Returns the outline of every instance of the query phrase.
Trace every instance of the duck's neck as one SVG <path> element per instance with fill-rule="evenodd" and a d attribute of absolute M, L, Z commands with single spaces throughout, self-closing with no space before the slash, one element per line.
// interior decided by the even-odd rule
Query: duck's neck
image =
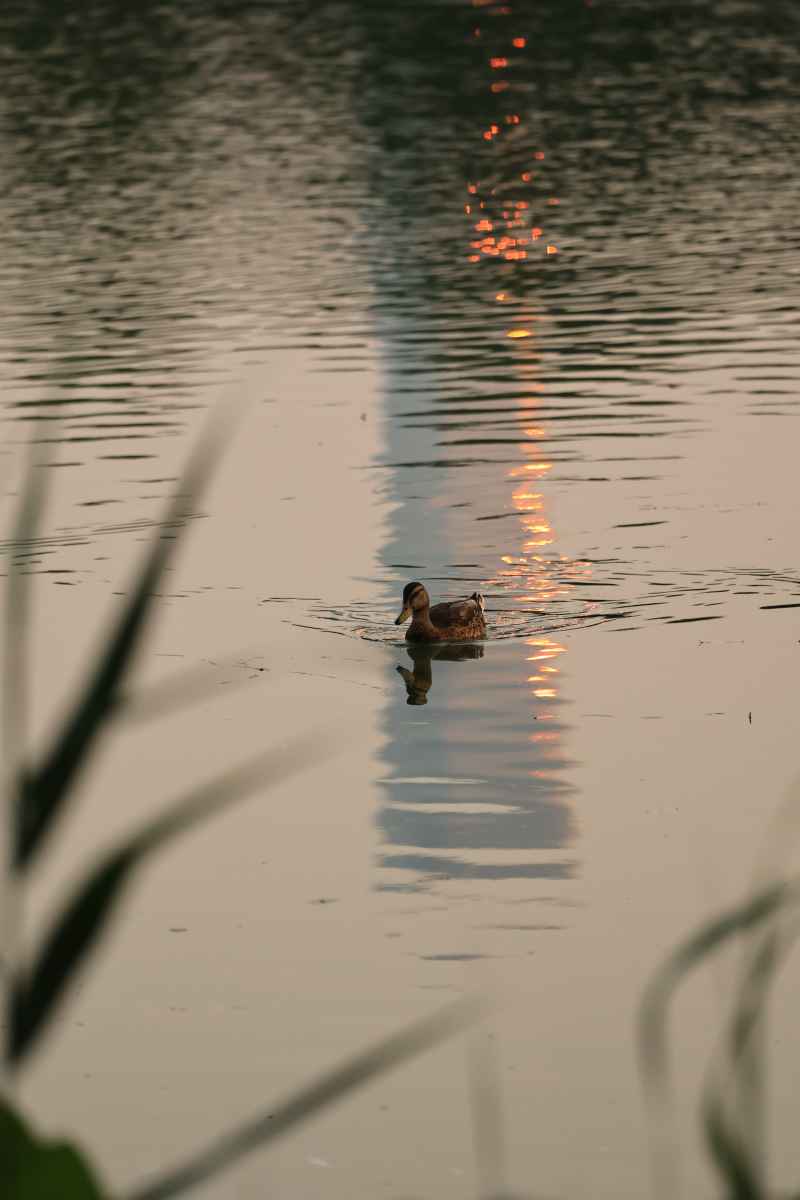
<path fill-rule="evenodd" d="M 429 637 L 436 634 L 436 630 L 430 619 L 430 606 L 428 604 L 423 608 L 414 610 L 408 636 L 411 638 L 420 637 Z"/>

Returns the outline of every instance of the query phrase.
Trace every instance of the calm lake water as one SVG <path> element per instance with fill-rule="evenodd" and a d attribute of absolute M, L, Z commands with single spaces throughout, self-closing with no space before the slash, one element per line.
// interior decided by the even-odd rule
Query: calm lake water
<path fill-rule="evenodd" d="M 651 1187 L 633 1030 L 641 990 L 669 949 L 701 920 L 742 895 L 774 813 L 798 769 L 796 697 L 800 652 L 800 564 L 797 532 L 800 11 L 793 2 L 617 3 L 194 4 L 190 9 L 94 0 L 91 13 L 12 2 L 0 17 L 3 184 L 0 193 L 0 370 L 4 431 L 0 468 L 7 530 L 27 441 L 39 442 L 51 485 L 45 530 L 25 558 L 35 576 L 34 732 L 37 745 L 63 709 L 153 532 L 208 410 L 223 403 L 241 408 L 236 433 L 171 575 L 140 675 L 142 686 L 194 670 L 208 687 L 207 703 L 119 727 L 86 777 L 81 807 L 35 881 L 27 912 L 29 941 L 86 857 L 196 781 L 304 731 L 336 741 L 338 752 L 184 839 L 149 869 L 24 1081 L 23 1096 L 44 1128 L 80 1137 L 113 1187 L 140 1181 L 375 1038 L 467 989 L 495 1001 L 482 1032 L 502 1100 L 503 1156 L 474 1155 L 468 1045 L 457 1041 L 387 1078 L 196 1194 L 217 1197 L 461 1197 L 493 1185 L 527 1196 L 634 1200 Z M 729 993 L 731 961 L 682 992 L 673 1025 L 681 1148 L 693 1195 L 714 1192 L 698 1137 L 697 1096 Z M 419 577 L 437 599 L 484 592 L 490 637 L 464 653 L 410 654 L 393 623 L 404 583 Z M 791 980 L 775 997 L 778 1046 L 769 1088 L 776 1187 L 788 1187 L 800 1170 L 793 1095 L 798 1051 Z"/>

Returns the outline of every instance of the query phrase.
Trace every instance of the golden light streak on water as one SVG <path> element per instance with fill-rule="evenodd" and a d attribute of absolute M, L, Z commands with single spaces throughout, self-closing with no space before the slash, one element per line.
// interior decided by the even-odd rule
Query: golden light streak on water
<path fill-rule="evenodd" d="M 531 281 L 517 269 L 533 254 L 551 258 L 560 252 L 556 243 L 545 240 L 545 229 L 538 224 L 547 209 L 559 206 L 558 197 L 535 197 L 536 172 L 518 167 L 507 181 L 494 175 L 491 185 L 474 180 L 465 183 L 469 197 L 464 214 L 472 220 L 467 259 L 472 263 L 491 261 L 509 264 L 504 270 L 515 272 L 513 285 L 492 291 L 493 302 L 519 304 L 512 324 L 498 332 L 510 347 L 519 388 L 515 402 L 524 417 L 536 409 L 545 388 L 539 378 L 541 355 L 536 342 L 536 323 L 540 316 L 524 308 L 521 299 L 531 289 Z M 542 453 L 548 432 L 546 422 L 534 420 L 521 427 L 519 444 L 522 461 L 506 470 L 510 485 L 509 505 L 518 518 L 505 552 L 498 555 L 499 569 L 495 577 L 484 581 L 486 588 L 497 588 L 514 610 L 522 605 L 541 612 L 544 625 L 561 610 L 552 607 L 573 597 L 569 579 L 591 575 L 591 567 L 554 552 L 558 537 L 546 511 L 546 498 L 538 486 L 551 472 L 554 464 Z M 525 695 L 538 701 L 558 699 L 558 669 L 551 661 L 565 653 L 567 647 L 547 636 L 526 638 L 527 660 L 537 672 L 527 678 Z M 494 145 L 510 135 L 519 138 L 524 128 L 524 113 L 492 111 L 490 98 L 485 123 L 477 130 L 484 142 Z M 515 67 L 525 60 L 521 52 L 513 59 L 495 52 L 480 65 L 491 98 L 509 90 Z M 550 746 L 559 740 L 557 729 L 531 735 L 531 742 Z M 524 53 L 529 40 L 516 30 L 510 30 L 507 43 Z M 511 13 L 494 5 L 486 15 L 500 23 Z M 533 148 L 529 152 L 537 165 L 545 161 L 545 150 Z M 555 714 L 537 711 L 537 720 L 555 720 Z M 472 0 L 476 7 L 485 7 L 479 0 Z"/>

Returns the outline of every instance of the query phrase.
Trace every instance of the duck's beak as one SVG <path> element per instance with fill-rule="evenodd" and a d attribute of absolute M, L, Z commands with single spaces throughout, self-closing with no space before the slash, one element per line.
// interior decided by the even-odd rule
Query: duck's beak
<path fill-rule="evenodd" d="M 400 625 L 410 618 L 411 614 L 411 610 L 409 606 L 405 606 L 402 610 L 398 616 L 395 620 L 395 625 Z"/>

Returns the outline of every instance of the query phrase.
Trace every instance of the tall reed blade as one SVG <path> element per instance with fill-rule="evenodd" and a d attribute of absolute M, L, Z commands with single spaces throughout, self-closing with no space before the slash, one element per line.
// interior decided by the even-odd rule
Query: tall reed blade
<path fill-rule="evenodd" d="M 791 884 L 781 883 L 767 888 L 741 905 L 711 921 L 675 950 L 659 968 L 645 991 L 639 1011 L 638 1036 L 640 1061 L 647 1090 L 650 1095 L 663 1096 L 668 1082 L 666 1038 L 666 1027 L 669 1004 L 678 986 L 691 971 L 735 935 L 751 930 L 771 918 L 782 905 L 800 901 L 800 881 Z"/>
<path fill-rule="evenodd" d="M 87 761 L 102 727 L 114 712 L 120 689 L 131 665 L 152 609 L 153 595 L 172 556 L 182 525 L 206 482 L 219 454 L 222 430 L 217 420 L 209 429 L 190 459 L 178 490 L 167 507 L 159 534 L 154 540 L 131 594 L 116 623 L 109 640 L 43 763 L 29 770 L 21 784 L 14 836 L 13 859 L 16 870 L 25 870 L 51 830 L 67 801 L 70 787 Z"/>
<path fill-rule="evenodd" d="M 749 968 L 742 979 L 714 1080 L 708 1088 L 704 1112 L 705 1129 L 711 1155 L 728 1188 L 727 1194 L 739 1200 L 761 1200 L 760 1165 L 741 1125 L 741 1112 L 730 1100 L 748 1092 L 746 1074 L 752 1070 L 752 1040 L 759 1026 L 765 1000 L 781 953 L 789 946 L 788 938 L 778 946 L 771 925 L 777 917 L 800 904 L 800 879 L 795 878 L 768 886 L 738 906 L 707 923 L 669 956 L 646 989 L 639 1015 L 639 1053 L 646 1095 L 651 1107 L 652 1127 L 655 1138 L 655 1182 L 658 1194 L 673 1199 L 676 1192 L 674 1147 L 663 1140 L 668 1094 L 667 1015 L 673 995 L 684 978 L 734 937 L 762 935 L 763 940 L 749 959 Z"/>
<path fill-rule="evenodd" d="M 757 1174 L 753 1167 L 748 1149 L 739 1136 L 726 1119 L 723 1104 L 718 1096 L 710 1097 L 704 1107 L 704 1123 L 706 1136 L 711 1154 L 726 1186 L 726 1200 L 766 1200 L 766 1195 L 759 1184 Z"/>
<path fill-rule="evenodd" d="M 22 914 L 22 895 L 20 883 L 13 868 L 16 851 L 16 828 L 26 754 L 28 690 L 29 574 L 21 569 L 20 556 L 32 547 L 39 526 L 47 478 L 33 450 L 27 466 L 10 547 L 6 585 L 4 662 L 2 685 L 2 774 L 0 786 L 0 959 L 4 981 L 14 972 L 18 960 Z M 3 986 L 2 1020 L 8 1026 L 10 998 L 8 988 Z M 5 1071 L 5 1064 L 0 1060 L 0 1094 L 5 1094 L 10 1084 Z"/>
<path fill-rule="evenodd" d="M 19 555 L 29 549 L 36 538 L 45 498 L 46 474 L 33 453 L 26 472 L 10 548 L 6 595 L 5 664 L 3 674 L 3 754 L 6 774 L 14 788 L 18 782 L 17 774 L 24 760 L 28 697 L 27 648 L 29 629 L 29 597 L 28 574 L 20 569 Z"/>

